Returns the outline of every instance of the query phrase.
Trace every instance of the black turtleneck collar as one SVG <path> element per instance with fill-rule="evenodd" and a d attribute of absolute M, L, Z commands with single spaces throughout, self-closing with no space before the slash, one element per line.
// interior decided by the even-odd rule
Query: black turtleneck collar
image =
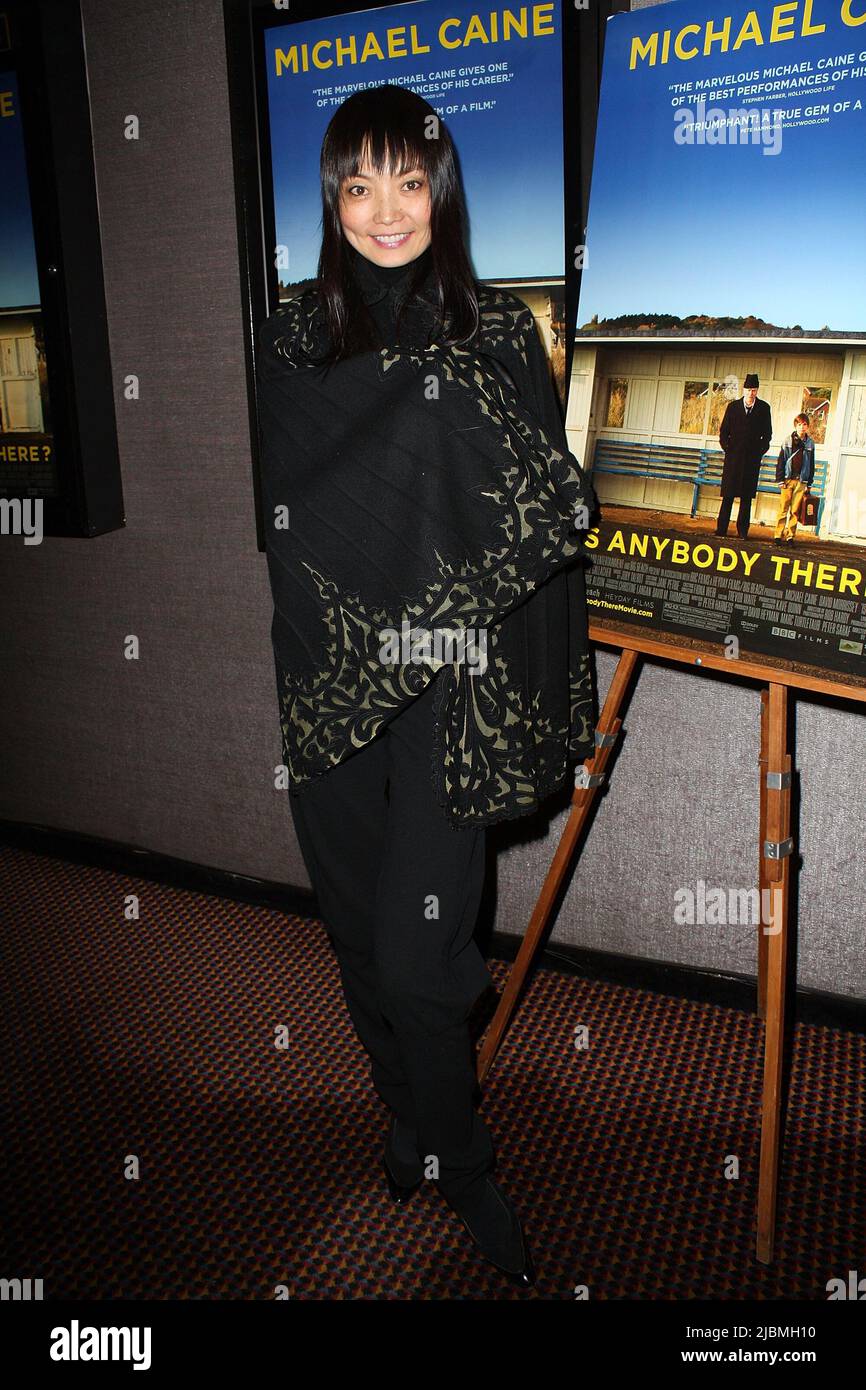
<path fill-rule="evenodd" d="M 370 304 L 378 302 L 393 290 L 400 291 L 405 287 L 416 266 L 420 266 L 422 271 L 422 283 L 426 280 L 432 269 L 432 246 L 428 245 L 419 256 L 404 264 L 393 266 L 385 266 L 377 264 L 358 251 L 351 243 L 347 243 L 349 258 L 366 303 Z"/>

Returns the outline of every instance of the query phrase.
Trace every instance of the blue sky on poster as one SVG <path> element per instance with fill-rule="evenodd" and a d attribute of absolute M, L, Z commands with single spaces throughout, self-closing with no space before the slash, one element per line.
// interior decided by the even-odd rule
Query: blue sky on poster
<path fill-rule="evenodd" d="M 7 308 L 38 305 L 40 301 L 23 138 L 16 77 L 13 71 L 0 72 L 0 167 L 2 171 L 3 187 L 0 203 L 0 307 Z"/>
<path fill-rule="evenodd" d="M 271 26 L 264 35 L 271 137 L 277 245 L 288 246 L 289 269 L 280 273 L 285 283 L 315 275 L 321 238 L 321 200 L 318 162 L 323 135 L 335 108 L 357 87 L 392 82 L 418 91 L 445 120 L 458 150 L 469 216 L 471 253 L 476 274 L 482 279 L 530 277 L 561 278 L 564 272 L 561 40 L 559 0 L 549 7 L 548 34 L 492 38 L 488 11 L 467 0 L 417 0 L 411 3 L 290 25 Z M 276 73 L 275 50 L 326 40 L 347 42 L 355 38 L 358 58 L 326 70 Z M 368 34 L 374 34 L 384 58 L 361 59 Z M 388 31 L 402 31 L 390 40 L 393 51 L 399 46 L 407 56 L 388 57 Z"/>
<path fill-rule="evenodd" d="M 607 22 L 602 87 L 578 322 L 633 313 L 756 315 L 778 326 L 860 333 L 866 332 L 866 278 L 863 271 L 866 188 L 866 2 L 847 0 L 850 23 L 843 22 L 844 0 L 808 0 L 777 6 L 775 37 L 772 3 L 673 1 L 613 17 Z M 675 100 L 687 106 L 711 91 L 721 94 L 705 110 L 782 110 L 779 153 L 764 154 L 764 144 L 675 142 Z M 729 18 L 729 51 L 716 42 L 704 55 L 707 21 L 720 33 Z M 635 36 L 645 45 L 657 34 L 656 63 L 631 52 Z M 673 38 L 687 25 L 698 26 L 683 37 L 682 50 L 699 49 L 695 57 L 677 58 Z M 762 92 L 748 90 L 775 81 L 801 84 Z M 734 45 L 751 10 L 758 18 L 735 49 Z M 738 78 L 728 89 L 719 78 Z M 795 74 L 774 71 L 800 66 Z"/>

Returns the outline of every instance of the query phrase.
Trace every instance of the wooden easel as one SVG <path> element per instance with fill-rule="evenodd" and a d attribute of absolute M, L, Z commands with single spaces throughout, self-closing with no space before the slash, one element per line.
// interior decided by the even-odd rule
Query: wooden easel
<path fill-rule="evenodd" d="M 763 890 L 779 889 L 779 917 L 774 913 L 774 932 L 769 936 L 761 919 L 758 925 L 757 1013 L 765 1022 L 765 1035 L 756 1258 L 764 1264 L 771 1262 L 774 1238 L 781 1129 L 782 1075 L 784 1056 L 784 1013 L 788 942 L 789 863 L 794 848 L 790 831 L 791 757 L 787 744 L 788 689 L 790 685 L 840 696 L 840 687 L 831 681 L 742 660 L 733 661 L 711 650 L 704 654 L 666 642 L 591 626 L 589 636 L 596 641 L 622 650 L 595 732 L 596 751 L 577 771 L 571 811 L 538 898 L 523 941 L 478 1055 L 477 1080 L 483 1084 L 510 1020 L 599 787 L 604 783 L 606 765 L 620 732 L 627 693 L 641 653 L 767 682 L 761 694 L 759 776 L 760 832 L 758 882 L 761 904 L 765 901 Z M 851 691 L 852 697 L 866 700 L 866 693 Z"/>

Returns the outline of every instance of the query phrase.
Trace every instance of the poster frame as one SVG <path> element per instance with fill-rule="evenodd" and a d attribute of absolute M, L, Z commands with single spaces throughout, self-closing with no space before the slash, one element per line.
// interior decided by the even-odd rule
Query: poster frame
<path fill-rule="evenodd" d="M 259 30 L 266 17 L 274 22 L 274 0 L 223 0 L 223 11 L 232 144 L 253 495 L 258 551 L 265 552 L 260 473 L 260 440 L 256 378 L 256 330 L 276 305 L 274 298 L 277 275 L 265 243 L 268 227 L 274 225 L 270 182 L 270 141 L 264 118 L 264 71 L 258 44 Z M 558 0 L 562 37 L 564 228 L 565 382 L 570 378 L 580 274 L 574 268 L 585 233 L 589 180 L 586 151 L 586 133 L 594 121 L 597 100 L 598 40 L 608 13 L 629 7 L 620 0 L 603 0 L 597 12 L 575 10 L 568 0 Z M 400 0 L 374 0 L 366 5 L 359 0 L 328 0 L 327 8 L 314 0 L 294 0 L 285 13 L 288 24 L 355 13 L 371 16 L 381 9 L 392 8 Z"/>
<path fill-rule="evenodd" d="M 90 107 L 80 0 L 0 0 L 0 34 L 7 36 L 8 47 L 1 53 L 18 77 L 45 350 L 45 364 L 57 484 L 50 490 L 16 484 L 10 475 L 0 479 L 0 497 L 42 500 L 42 535 L 89 538 L 124 527 L 125 520 L 110 353 Z"/>

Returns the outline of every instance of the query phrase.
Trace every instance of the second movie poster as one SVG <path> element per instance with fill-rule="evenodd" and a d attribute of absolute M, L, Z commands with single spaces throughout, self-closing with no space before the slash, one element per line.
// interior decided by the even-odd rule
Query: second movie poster
<path fill-rule="evenodd" d="M 728 655 L 755 653 L 796 671 L 833 675 L 841 685 L 862 684 L 866 668 L 866 282 L 863 270 L 863 229 L 866 223 L 866 8 L 862 0 L 798 0 L 777 5 L 674 0 L 612 17 L 607 23 L 599 116 L 577 326 L 568 426 L 574 451 L 591 469 L 604 516 L 592 535 L 594 555 L 588 580 L 591 621 L 606 627 L 674 635 L 686 646 L 717 648 Z"/>

